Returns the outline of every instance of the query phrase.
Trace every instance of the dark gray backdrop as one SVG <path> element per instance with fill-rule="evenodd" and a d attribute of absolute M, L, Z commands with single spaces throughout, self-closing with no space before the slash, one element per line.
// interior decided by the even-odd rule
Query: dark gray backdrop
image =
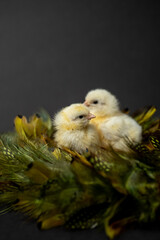
<path fill-rule="evenodd" d="M 18 114 L 23 114 L 28 116 L 43 106 L 52 115 L 62 107 L 75 102 L 82 102 L 88 90 L 99 87 L 108 89 L 118 97 L 122 107 L 129 107 L 132 111 L 145 105 L 160 105 L 159 92 L 160 38 L 160 4 L 158 0 L 151 1 L 143 0 L 136 1 L 112 0 L 72 0 L 18 1 L 0 0 L 0 107 L 1 117 L 0 132 L 7 131 L 13 129 L 13 118 Z M 11 214 L 0 217 L 0 239 L 48 239 L 78 239 L 76 240 L 91 238 L 93 240 L 106 239 L 104 232 L 90 231 L 72 233 L 59 229 L 46 232 L 39 232 L 34 223 L 26 223 L 18 216 Z M 119 239 L 123 240 L 132 239 L 142 239 L 153 240 L 160 239 L 160 230 L 142 229 L 123 234 Z"/>

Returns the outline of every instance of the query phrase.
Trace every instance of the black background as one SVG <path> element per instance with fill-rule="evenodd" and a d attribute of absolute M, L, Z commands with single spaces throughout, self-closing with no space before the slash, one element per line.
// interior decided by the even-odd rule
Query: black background
<path fill-rule="evenodd" d="M 52 116 L 61 108 L 74 102 L 82 102 L 88 90 L 96 88 L 104 88 L 109 90 L 117 96 L 121 104 L 121 108 L 128 107 L 133 111 L 138 108 L 147 105 L 156 105 L 159 109 L 160 101 L 159 97 L 160 57 L 160 2 L 156 0 L 152 1 L 142 0 L 137 1 L 111 0 L 70 0 L 18 1 L 0 0 L 0 109 L 1 115 L 0 132 L 8 131 L 13 129 L 13 119 L 17 114 L 30 115 L 41 107 L 45 108 Z M 66 232 L 62 229 L 55 229 L 41 233 L 34 223 L 25 222 L 20 215 L 10 214 L 0 217 L 0 239 L 48 239 L 69 239 L 83 239 L 92 238 L 92 240 L 106 239 L 105 234 L 96 230 L 80 232 Z M 125 233 L 117 239 L 123 240 L 132 239 L 160 240 L 160 231 L 150 229 L 131 230 Z"/>

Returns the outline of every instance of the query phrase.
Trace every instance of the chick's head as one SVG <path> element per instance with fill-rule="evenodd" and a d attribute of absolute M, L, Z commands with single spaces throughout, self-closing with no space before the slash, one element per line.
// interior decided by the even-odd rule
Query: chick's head
<path fill-rule="evenodd" d="M 119 112 L 119 103 L 115 96 L 113 95 L 108 91 L 104 89 L 94 89 L 96 90 L 92 90 L 86 95 L 84 105 L 86 105 L 92 113 L 96 115 L 97 116 L 101 117 L 109 115 L 112 115 L 118 112 Z"/>
<path fill-rule="evenodd" d="M 55 117 L 53 121 L 53 123 L 56 129 L 58 130 L 62 129 L 61 130 L 65 129 L 66 130 L 73 130 L 82 129 L 86 127 L 89 123 L 89 120 L 95 117 L 93 114 L 91 114 L 88 108 L 82 104 L 73 104 L 69 106 L 62 109 Z"/>

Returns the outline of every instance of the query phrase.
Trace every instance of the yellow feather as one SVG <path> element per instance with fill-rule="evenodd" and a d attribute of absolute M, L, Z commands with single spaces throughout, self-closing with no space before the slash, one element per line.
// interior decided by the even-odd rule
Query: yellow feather
<path fill-rule="evenodd" d="M 41 229 L 46 230 L 51 228 L 54 227 L 60 226 L 64 224 L 64 216 L 62 214 L 58 214 L 50 218 L 46 219 L 45 220 L 41 222 Z"/>
<path fill-rule="evenodd" d="M 22 118 L 21 118 L 18 116 L 16 116 L 16 118 L 14 120 L 15 127 L 17 132 L 22 139 L 27 139 L 25 132 L 23 128 L 22 122 Z"/>

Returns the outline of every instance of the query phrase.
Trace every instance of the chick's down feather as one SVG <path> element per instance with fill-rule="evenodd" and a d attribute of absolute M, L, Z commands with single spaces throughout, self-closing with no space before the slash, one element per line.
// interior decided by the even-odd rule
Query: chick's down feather
<path fill-rule="evenodd" d="M 91 112 L 92 111 L 94 115 L 95 113 L 96 118 L 90 121 L 96 126 L 96 127 L 103 143 L 103 146 L 106 147 L 112 146 L 113 149 L 128 151 L 128 144 L 133 144 L 133 145 L 141 141 L 142 135 L 142 129 L 141 127 L 134 119 L 127 115 L 121 112 L 119 107 L 119 103 L 115 96 L 106 90 L 102 89 L 95 89 L 97 90 L 92 90 L 87 94 L 85 100 L 85 104 Z"/>
<path fill-rule="evenodd" d="M 82 104 L 73 104 L 69 106 L 64 108 L 58 113 L 56 115 L 53 121 L 53 123 L 57 131 L 56 130 L 55 136 L 55 140 L 57 144 L 57 146 L 61 148 L 66 147 L 72 150 L 74 150 L 80 153 L 84 153 L 87 151 L 95 153 L 97 149 L 101 145 L 100 141 L 99 136 L 94 125 L 89 123 L 90 120 L 95 117 L 94 115 L 90 113 L 88 108 Z"/>

